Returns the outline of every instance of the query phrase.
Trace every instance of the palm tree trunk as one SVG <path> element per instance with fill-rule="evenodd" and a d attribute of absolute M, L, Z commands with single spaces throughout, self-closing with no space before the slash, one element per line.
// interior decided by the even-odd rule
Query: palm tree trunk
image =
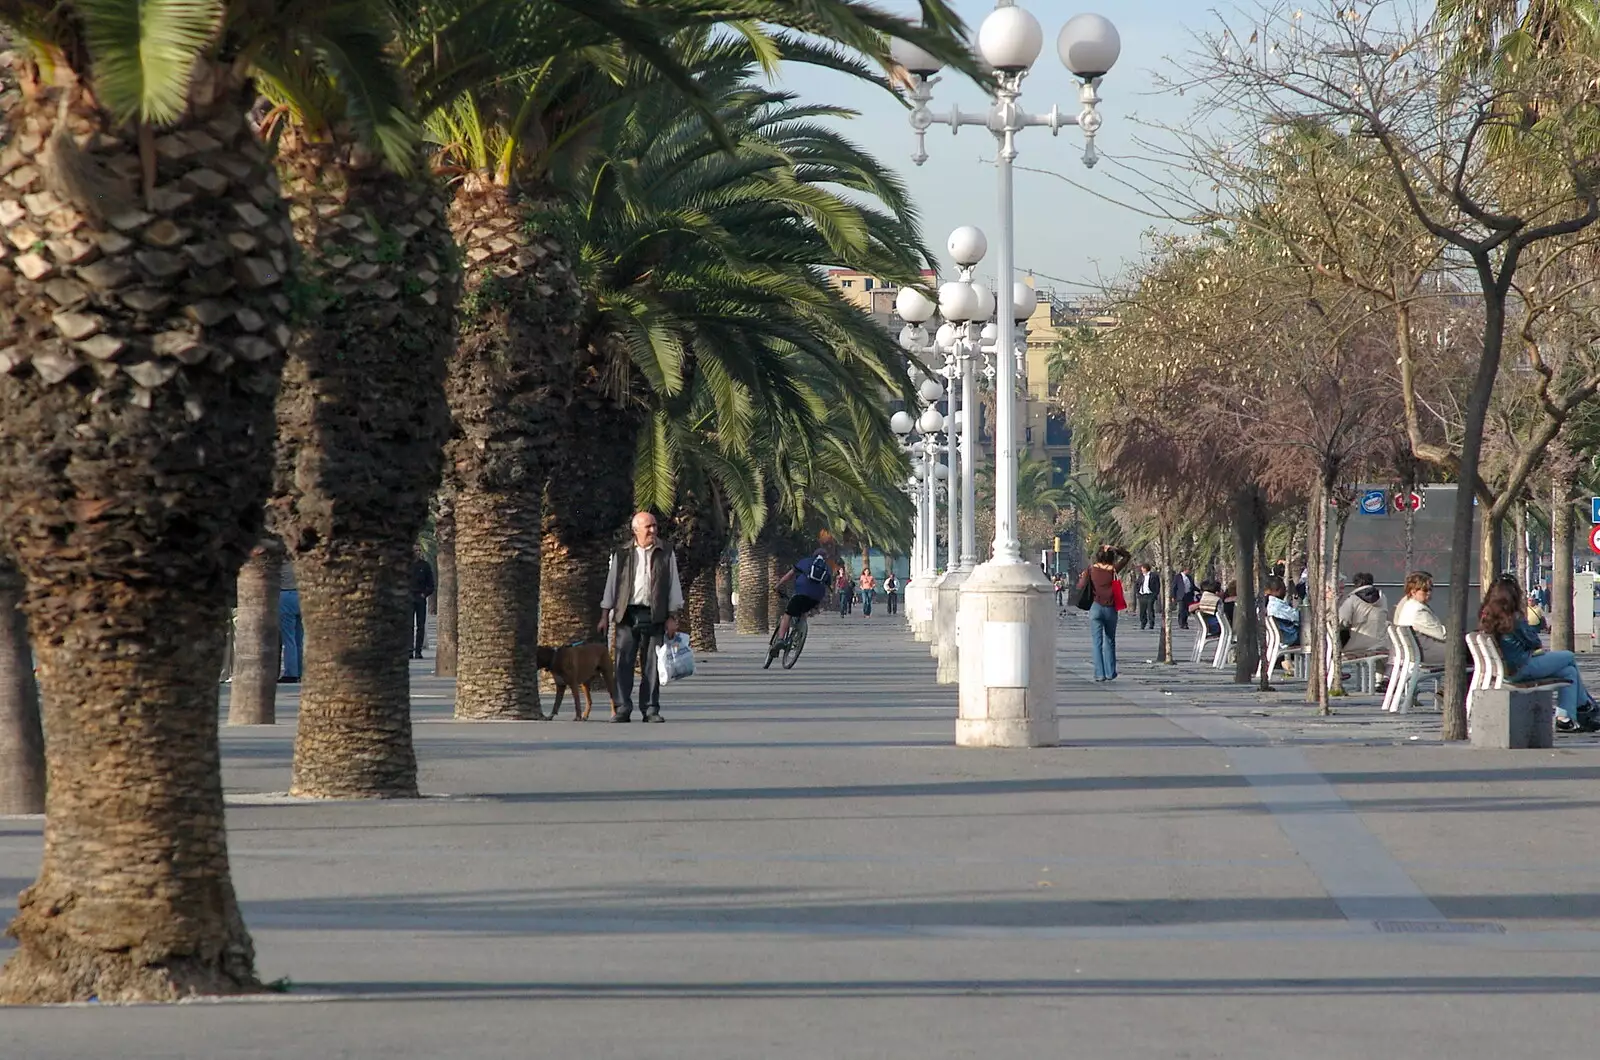
<path fill-rule="evenodd" d="M 233 667 L 228 699 L 228 725 L 270 725 L 275 723 L 275 703 L 280 670 L 279 599 L 283 558 L 281 547 L 275 541 L 257 547 L 239 572 L 235 607 Z"/>
<path fill-rule="evenodd" d="M 466 263 L 459 340 L 445 385 L 457 432 L 446 447 L 451 481 L 455 489 L 458 668 L 456 717 L 466 719 L 542 719 L 535 652 L 539 628 L 544 492 L 553 464 L 553 444 L 566 418 L 575 367 L 581 294 L 560 243 L 532 233 L 532 204 L 482 173 L 468 173 L 458 186 L 450 222 Z"/>
<path fill-rule="evenodd" d="M 764 540 L 740 541 L 738 548 L 738 577 L 739 589 L 735 625 L 737 634 L 768 634 L 771 629 L 769 618 L 769 585 L 770 551 Z"/>
<path fill-rule="evenodd" d="M 45 789 L 44 747 L 38 692 L 26 619 L 20 608 L 23 586 L 21 577 L 12 565 L 0 560 L 0 814 L 36 814 L 44 811 Z"/>
<path fill-rule="evenodd" d="M 621 407 L 595 389 L 596 384 L 580 385 L 558 439 L 554 469 L 545 496 L 544 543 L 546 557 L 541 588 L 540 636 L 545 644 L 559 644 L 592 632 L 598 619 L 611 555 L 622 540 L 634 508 L 633 473 L 640 417 L 635 411 Z M 679 556 L 681 579 L 683 558 Z"/>
<path fill-rule="evenodd" d="M 712 493 L 698 491 L 682 492 L 672 519 L 681 575 L 686 593 L 686 630 L 696 651 L 717 652 L 715 625 L 718 616 L 717 585 L 719 561 L 727 541 L 728 521 Z"/>
<path fill-rule="evenodd" d="M 715 627 L 717 616 L 716 581 L 716 568 L 704 568 L 686 589 L 686 615 L 691 646 L 697 653 L 714 653 L 718 651 Z"/>
<path fill-rule="evenodd" d="M 215 675 L 222 661 L 225 595 L 162 586 L 133 590 L 127 582 L 88 578 L 73 585 L 71 609 L 57 608 L 51 586 L 30 587 L 30 611 L 43 618 L 39 650 L 47 725 L 53 735 L 46 747 L 49 777 L 44 862 L 38 880 L 23 893 L 9 930 L 21 946 L 0 975 L 0 998 L 9 1003 L 36 1003 L 93 997 L 106 1001 L 169 1000 L 192 993 L 230 993 L 254 987 L 253 952 L 229 882 L 218 749 Z"/>
<path fill-rule="evenodd" d="M 717 622 L 724 624 L 734 623 L 734 606 L 732 597 L 733 585 L 733 573 L 731 561 L 724 555 L 719 561 L 716 568 Z"/>
<path fill-rule="evenodd" d="M 140 127 L 104 115 L 83 87 L 46 88 L 37 80 L 11 115 L 19 125 L 0 194 L 8 237 L 19 246 L 38 240 L 3 265 L 10 345 L 0 357 L 0 537 L 26 580 L 24 604 L 38 654 L 47 775 L 44 851 L 38 880 L 23 893 L 9 931 L 19 945 L 0 975 L 0 1003 L 156 1000 L 257 989 L 251 942 L 239 912 L 229 871 L 218 744 L 218 695 L 229 595 L 241 563 L 258 540 L 270 480 L 273 408 L 291 306 L 280 287 L 288 269 L 288 221 L 264 152 L 243 118 L 252 98 L 232 65 L 208 64 L 197 69 L 186 115 L 149 155 L 156 191 L 135 211 L 133 183 L 113 176 L 114 164 L 138 163 Z M 62 153 L 76 154 L 75 178 L 97 170 L 96 187 L 44 188 Z M 72 101 L 59 136 L 57 93 Z M 114 208 L 119 225 L 99 220 Z M 63 65 L 53 83 L 71 79 Z"/>
<path fill-rule="evenodd" d="M 404 178 L 341 143 L 307 143 L 290 129 L 279 144 L 279 165 L 291 196 L 314 318 L 292 347 L 279 401 L 279 492 L 274 501 L 274 522 L 294 558 L 307 637 L 306 668 L 295 745 L 293 794 L 314 797 L 416 797 L 417 785 L 409 697 L 409 562 L 438 482 L 449 421 L 444 392 L 445 363 L 455 337 L 458 282 L 443 190 L 426 177 Z"/>
<path fill-rule="evenodd" d="M 347 559 L 316 551 L 296 557 L 295 567 L 306 631 L 304 682 L 296 735 L 291 795 L 324 798 L 417 797 L 417 764 L 412 740 L 407 653 L 410 629 L 409 550 L 384 556 L 375 549 Z"/>
<path fill-rule="evenodd" d="M 436 584 L 435 603 L 437 618 L 435 676 L 454 677 L 457 673 L 457 621 L 458 589 L 455 550 L 455 523 L 453 503 L 442 506 L 435 524 L 436 556 Z"/>
<path fill-rule="evenodd" d="M 545 720 L 540 703 L 536 660 L 539 626 L 540 555 L 539 506 L 529 507 L 527 493 L 494 493 L 463 486 L 456 494 L 456 557 L 459 651 L 455 718 L 467 720 Z"/>

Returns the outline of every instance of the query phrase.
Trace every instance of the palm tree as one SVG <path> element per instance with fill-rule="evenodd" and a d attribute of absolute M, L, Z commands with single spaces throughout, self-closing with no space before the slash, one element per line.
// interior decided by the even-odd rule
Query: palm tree
<path fill-rule="evenodd" d="M 454 343 L 459 282 L 443 184 L 424 167 L 396 76 L 366 78 L 388 94 L 354 100 L 337 91 L 347 54 L 380 54 L 395 38 L 388 32 L 337 51 L 301 52 L 266 67 L 263 87 L 271 103 L 262 128 L 274 143 L 302 257 L 298 292 L 307 321 L 291 348 L 278 405 L 277 483 L 271 518 L 293 561 L 307 635 L 291 789 L 295 795 L 322 797 L 414 797 L 419 792 L 411 729 L 407 637 L 410 620 L 409 574 L 413 548 L 438 482 L 449 418 L 443 388 L 447 356 Z"/>
<path fill-rule="evenodd" d="M 35 814 L 44 810 L 45 782 L 44 751 L 37 687 L 33 671 L 33 660 L 26 620 L 20 609 L 23 583 L 15 568 L 0 558 L 0 814 Z"/>
<path fill-rule="evenodd" d="M 32 814 L 44 811 L 45 776 L 43 742 L 37 686 L 33 671 L 33 656 L 25 617 L 21 611 L 23 583 L 12 562 L 0 555 L 0 814 Z M 9 63 L 0 65 L 0 106 L 8 113 L 19 97 L 16 82 Z M 9 141 L 11 129 L 0 114 L 0 138 Z"/>
<path fill-rule="evenodd" d="M 276 177 L 248 122 L 250 65 L 299 50 L 337 48 L 361 13 L 355 5 L 283 0 L 13 0 L 0 13 L 24 49 L 17 70 L 23 96 L 9 114 L 16 133 L 5 154 L 0 223 L 21 253 L 5 262 L 9 285 L 0 386 L 0 527 L 28 585 L 24 603 L 39 651 L 49 778 L 44 862 L 9 929 L 20 945 L 0 976 L 0 1001 L 141 1000 L 254 989 L 253 951 L 229 879 L 217 741 L 216 675 L 221 668 L 228 589 L 259 532 L 271 468 L 272 408 L 289 332 L 290 228 Z M 372 57 L 347 69 L 341 90 L 362 93 Z"/>
<path fill-rule="evenodd" d="M 1435 14 L 1451 34 L 1454 44 L 1453 65 L 1459 73 L 1492 69 L 1502 75 L 1532 61 L 1574 49 L 1592 53 L 1600 43 L 1600 14 L 1589 0 L 1440 0 Z"/>
<path fill-rule="evenodd" d="M 607 123 L 599 136 L 604 149 L 571 180 L 588 191 L 548 210 L 542 223 L 572 249 L 588 304 L 579 326 L 588 365 L 574 399 L 562 461 L 547 490 L 543 624 L 549 638 L 588 628 L 597 607 L 608 555 L 627 513 L 633 446 L 653 407 L 682 394 L 686 376 L 705 375 L 725 432 L 799 393 L 793 373 L 762 367 L 763 360 L 793 349 L 831 373 L 853 357 L 871 368 L 878 382 L 902 385 L 898 352 L 865 317 L 831 292 L 814 268 L 819 261 L 839 261 L 894 279 L 914 279 L 925 255 L 902 191 L 877 163 L 817 120 L 848 114 L 834 108 L 806 107 L 749 83 L 751 55 L 740 43 L 702 38 L 681 43 L 708 94 L 720 101 L 715 123 L 648 100 Z M 877 197 L 891 209 L 879 211 L 826 189 L 838 183 Z"/>
<path fill-rule="evenodd" d="M 444 42 L 417 40 L 412 55 L 445 53 L 441 69 L 470 70 L 486 55 L 508 56 L 501 40 L 518 42 L 504 62 L 521 74 L 496 78 L 490 88 L 469 90 L 429 125 L 457 179 L 452 223 L 467 260 L 467 308 L 448 386 L 457 429 L 447 461 L 457 497 L 457 557 L 461 599 L 458 717 L 541 717 L 531 649 L 536 637 L 532 616 L 544 610 L 547 626 L 570 636 L 599 599 L 593 571 L 625 516 L 628 494 L 606 470 L 629 463 L 639 419 L 630 413 L 619 420 L 606 389 L 616 381 L 602 370 L 626 360 L 627 353 L 604 342 L 579 343 L 573 324 L 581 308 L 563 249 L 531 216 L 559 194 L 555 171 L 587 158 L 596 129 L 647 95 L 706 111 L 706 98 L 667 43 L 683 28 L 728 23 L 770 63 L 787 53 L 827 55 L 820 61 L 859 72 L 860 61 L 769 30 L 781 25 L 844 43 L 886 64 L 888 33 L 908 38 L 968 70 L 974 63 L 959 39 L 962 27 L 944 0 L 922 0 L 923 27 L 856 0 L 829 0 L 797 5 L 778 0 L 664 0 L 644 8 L 613 0 L 540 0 L 499 6 L 500 20 L 473 20 L 476 33 Z M 541 583 L 540 541 L 554 542 Z M 583 522 L 582 533 L 562 533 L 563 520 Z M 583 557 L 568 563 L 569 538 Z"/>
<path fill-rule="evenodd" d="M 534 649 L 538 642 L 543 494 L 551 469 L 551 440 L 571 398 L 580 294 L 561 243 L 542 233 L 532 217 L 537 204 L 551 196 L 547 168 L 580 146 L 597 98 L 616 105 L 608 69 L 622 62 L 622 33 L 671 69 L 676 61 L 660 52 L 661 23 L 633 9 L 603 2 L 583 8 L 550 0 L 497 10 L 496 17 L 460 24 L 450 33 L 410 33 L 413 62 L 432 62 L 437 69 L 469 68 L 484 55 L 497 56 L 498 66 L 428 116 L 429 135 L 438 143 L 437 161 L 455 183 L 449 214 L 465 271 L 458 343 L 448 368 L 446 390 L 455 428 L 445 456 L 452 499 L 457 590 L 457 718 L 542 719 Z M 416 5 L 412 27 L 426 26 L 424 5 Z"/>
<path fill-rule="evenodd" d="M 236 581 L 235 616 L 233 624 L 233 648 L 228 695 L 228 725 L 274 724 L 281 651 L 279 605 L 282 565 L 285 561 L 281 544 L 269 538 L 254 549 L 240 571 Z"/>

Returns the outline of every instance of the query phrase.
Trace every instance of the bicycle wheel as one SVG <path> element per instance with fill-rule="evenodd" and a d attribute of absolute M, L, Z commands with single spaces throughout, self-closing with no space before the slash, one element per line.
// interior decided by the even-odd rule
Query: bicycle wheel
<path fill-rule="evenodd" d="M 778 627 L 775 626 L 769 640 L 769 650 L 763 665 L 763 669 L 769 669 L 776 655 L 773 649 L 777 644 L 779 637 Z"/>
<path fill-rule="evenodd" d="M 792 669 L 800 656 L 806 639 L 807 631 L 807 623 L 804 617 L 796 618 L 791 631 L 790 646 L 783 651 L 782 666 L 785 670 Z"/>

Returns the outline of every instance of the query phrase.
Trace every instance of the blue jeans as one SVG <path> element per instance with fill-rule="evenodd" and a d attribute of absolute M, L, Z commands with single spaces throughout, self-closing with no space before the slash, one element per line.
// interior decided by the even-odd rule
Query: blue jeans
<path fill-rule="evenodd" d="M 298 680 L 302 675 L 303 657 L 303 627 L 298 593 L 295 589 L 280 592 L 280 638 L 282 650 L 282 676 Z"/>
<path fill-rule="evenodd" d="M 1094 676 L 1100 680 L 1108 680 L 1117 677 L 1116 650 L 1116 632 L 1118 615 L 1114 607 L 1102 605 L 1096 602 L 1091 605 L 1089 612 Z"/>
<path fill-rule="evenodd" d="M 1508 679 L 1514 681 L 1541 679 L 1559 679 L 1571 682 L 1568 686 L 1557 690 L 1557 707 L 1561 717 L 1570 722 L 1576 721 L 1578 708 L 1588 701 L 1589 697 L 1575 663 L 1574 653 L 1566 651 L 1548 651 L 1531 656 L 1526 664 Z"/>
<path fill-rule="evenodd" d="M 862 610 L 864 616 L 870 616 L 874 599 L 875 590 L 861 590 Z"/>
<path fill-rule="evenodd" d="M 1288 647 L 1298 646 L 1300 642 L 1300 627 L 1298 623 L 1290 623 L 1275 617 L 1271 619 L 1277 624 L 1283 646 Z"/>

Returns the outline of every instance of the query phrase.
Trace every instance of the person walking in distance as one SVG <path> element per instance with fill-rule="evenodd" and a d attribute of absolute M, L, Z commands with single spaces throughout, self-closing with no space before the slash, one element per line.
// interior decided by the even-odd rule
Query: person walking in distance
<path fill-rule="evenodd" d="M 838 596 L 839 613 L 841 617 L 849 614 L 852 608 L 854 592 L 854 586 L 845 567 L 842 563 L 836 579 L 836 588 Z"/>
<path fill-rule="evenodd" d="M 892 568 L 886 572 L 883 584 L 883 590 L 885 599 L 886 613 L 895 616 L 898 612 L 898 601 L 899 583 L 897 577 Z"/>
<path fill-rule="evenodd" d="M 1135 586 L 1135 590 L 1140 630 L 1155 629 L 1157 625 L 1155 609 L 1159 591 L 1158 577 L 1148 563 L 1140 564 Z"/>
<path fill-rule="evenodd" d="M 279 606 L 280 640 L 282 652 L 282 665 L 279 683 L 298 683 L 302 675 L 303 653 L 303 624 L 297 585 L 291 557 L 285 556 L 281 566 Z"/>
<path fill-rule="evenodd" d="M 643 663 L 638 686 L 638 702 L 642 721 L 662 723 L 655 650 L 665 638 L 677 635 L 677 612 L 683 607 L 683 596 L 675 554 L 670 546 L 660 541 L 657 520 L 651 512 L 639 511 L 632 519 L 633 542 L 612 554 L 601 604 L 602 615 L 596 629 L 605 634 L 610 620 L 616 615 L 615 670 L 621 704 L 611 721 L 630 722 L 634 706 L 634 678 Z"/>
<path fill-rule="evenodd" d="M 862 612 L 864 616 L 870 617 L 876 589 L 876 580 L 869 567 L 864 566 L 861 573 L 859 584 L 862 603 Z"/>
<path fill-rule="evenodd" d="M 410 576 L 413 623 L 414 631 L 411 658 L 422 659 L 426 640 L 427 600 L 436 592 L 436 579 L 434 569 L 424 555 L 421 546 L 417 545 L 414 549 Z"/>
<path fill-rule="evenodd" d="M 1171 583 L 1171 599 L 1178 616 L 1180 629 L 1189 629 L 1188 621 L 1190 612 L 1190 605 L 1195 596 L 1196 585 L 1188 569 L 1185 568 L 1173 575 Z"/>
<path fill-rule="evenodd" d="M 1131 558 L 1129 552 L 1119 546 L 1102 545 L 1097 552 L 1094 562 L 1081 574 L 1077 587 L 1080 593 L 1086 584 L 1093 586 L 1093 601 L 1089 610 L 1094 676 L 1095 681 L 1110 681 L 1118 677 L 1115 640 L 1117 621 L 1116 592 L 1115 586 L 1119 575 Z"/>

